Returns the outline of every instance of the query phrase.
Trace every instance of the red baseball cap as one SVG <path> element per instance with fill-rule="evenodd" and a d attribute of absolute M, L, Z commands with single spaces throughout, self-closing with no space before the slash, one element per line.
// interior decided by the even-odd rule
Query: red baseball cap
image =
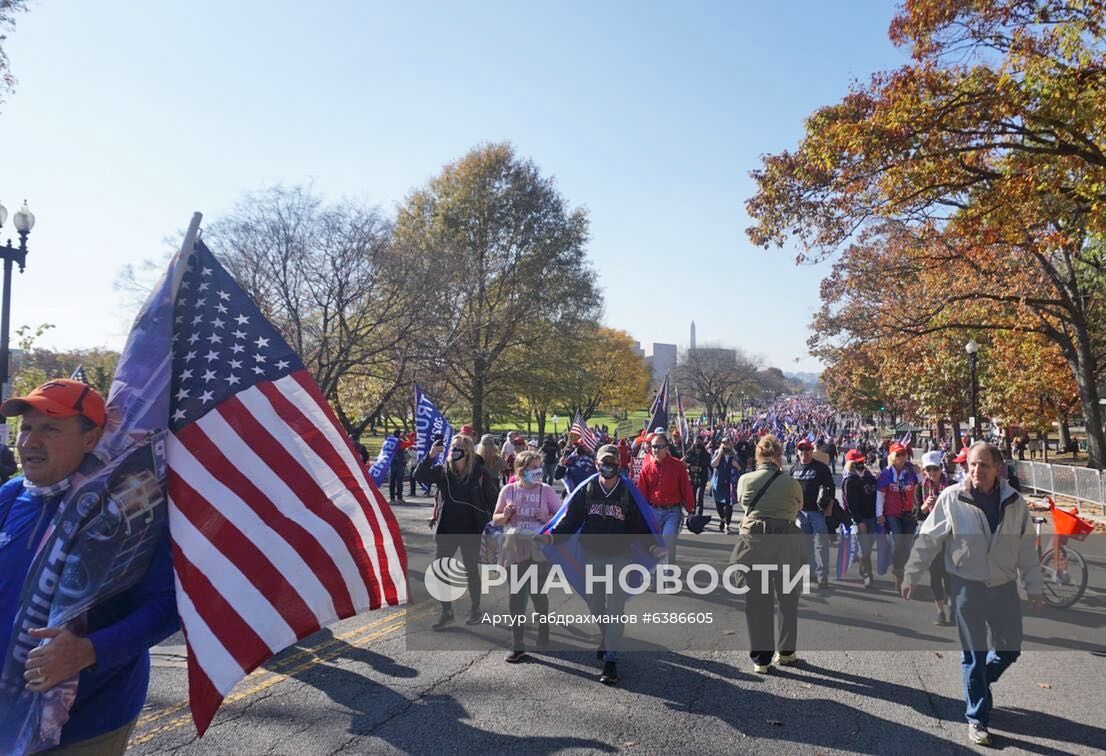
<path fill-rule="evenodd" d="M 101 394 L 82 382 L 69 379 L 55 379 L 40 385 L 26 396 L 10 398 L 0 406 L 0 413 L 6 417 L 18 416 L 33 408 L 53 417 L 64 417 L 83 416 L 99 427 L 103 427 L 106 419 L 105 402 Z"/>
<path fill-rule="evenodd" d="M 889 454 L 896 454 L 901 453 L 906 451 L 906 447 L 898 442 L 892 442 L 889 447 Z"/>
<path fill-rule="evenodd" d="M 866 461 L 866 456 L 862 453 L 855 449 L 850 449 L 846 454 L 846 461 L 853 462 L 861 462 Z"/>
<path fill-rule="evenodd" d="M 968 450 L 969 449 L 965 448 L 954 458 L 953 462 L 957 464 L 962 464 L 967 462 Z"/>
<path fill-rule="evenodd" d="M 813 446 L 811 442 L 806 439 L 801 439 L 796 445 L 796 449 L 803 450 L 812 450 Z"/>

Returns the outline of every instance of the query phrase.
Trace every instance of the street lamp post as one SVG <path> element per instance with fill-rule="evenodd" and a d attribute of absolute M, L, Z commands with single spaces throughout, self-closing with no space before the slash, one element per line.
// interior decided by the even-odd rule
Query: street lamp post
<path fill-rule="evenodd" d="M 973 442 L 980 440 L 978 410 L 978 382 L 977 365 L 979 344 L 971 338 L 964 348 L 968 355 L 970 378 L 970 415 L 969 424 Z"/>
<path fill-rule="evenodd" d="M 18 247 L 13 246 L 10 237 L 6 245 L 0 245 L 0 257 L 4 262 L 4 270 L 2 304 L 2 314 L 0 314 L 0 399 L 7 399 L 11 394 L 10 379 L 9 340 L 10 318 L 11 279 L 13 264 L 18 263 L 20 272 L 23 273 L 27 251 L 27 238 L 35 223 L 35 218 L 24 202 L 20 210 L 14 214 L 12 220 L 19 237 Z M 8 210 L 0 203 L 0 229 L 7 219 Z"/>

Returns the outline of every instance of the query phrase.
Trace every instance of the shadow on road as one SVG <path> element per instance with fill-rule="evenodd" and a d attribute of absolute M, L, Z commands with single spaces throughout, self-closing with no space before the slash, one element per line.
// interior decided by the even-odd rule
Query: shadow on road
<path fill-rule="evenodd" d="M 412 699 L 363 673 L 328 664 L 315 664 L 290 676 L 322 692 L 351 715 L 348 734 L 356 738 L 377 738 L 405 752 L 453 751 L 514 752 L 549 754 L 572 748 L 609 752 L 617 750 L 601 741 L 586 738 L 522 736 L 486 731 L 464 721 L 471 718 L 461 703 L 451 696 L 431 693 L 436 681 Z M 330 632 L 325 631 L 312 637 L 312 646 L 329 641 L 327 656 L 369 665 L 375 673 L 393 678 L 417 678 L 418 671 L 381 654 L 325 636 Z M 358 742 L 355 750 L 366 750 L 372 747 L 368 742 Z"/>

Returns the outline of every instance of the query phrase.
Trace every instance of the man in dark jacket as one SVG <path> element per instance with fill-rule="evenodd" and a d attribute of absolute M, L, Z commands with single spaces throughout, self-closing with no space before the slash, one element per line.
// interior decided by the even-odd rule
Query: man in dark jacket
<path fill-rule="evenodd" d="M 542 479 L 545 484 L 553 485 L 555 480 L 554 476 L 559 456 L 560 449 L 556 439 L 553 435 L 547 435 L 541 448 L 542 458 Z"/>
<path fill-rule="evenodd" d="M 595 616 L 611 618 L 600 625 L 602 641 L 596 656 L 605 663 L 599 682 L 614 686 L 619 680 L 616 664 L 617 652 L 624 630 L 621 618 L 627 596 L 619 584 L 618 575 L 629 563 L 633 546 L 638 543 L 656 558 L 664 553 L 654 537 L 644 509 L 645 504 L 631 482 L 619 475 L 619 456 L 617 446 L 605 445 L 597 452 L 598 476 L 575 491 L 568 500 L 565 514 L 551 531 L 553 538 L 565 539 L 574 534 L 581 535 L 581 549 L 593 574 L 604 574 L 608 567 L 614 579 L 609 588 L 596 586 L 588 596 L 589 609 Z"/>
<path fill-rule="evenodd" d="M 791 467 L 791 475 L 799 483 L 803 493 L 803 508 L 799 514 L 799 526 L 803 533 L 810 568 L 817 580 L 817 588 L 822 589 L 828 588 L 828 532 L 826 519 L 832 512 L 835 485 L 832 473 L 826 464 L 815 459 L 813 455 L 813 444 L 806 438 L 797 443 L 798 462 Z"/>
<path fill-rule="evenodd" d="M 407 452 L 402 440 L 402 435 L 400 429 L 395 429 L 392 436 L 396 439 L 394 452 L 390 463 L 389 480 L 390 503 L 404 503 L 403 495 L 404 477 L 407 466 Z"/>

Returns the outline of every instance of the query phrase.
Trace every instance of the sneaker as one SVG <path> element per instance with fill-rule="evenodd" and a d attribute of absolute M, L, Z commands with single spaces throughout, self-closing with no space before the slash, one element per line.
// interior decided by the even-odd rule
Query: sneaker
<path fill-rule="evenodd" d="M 798 662 L 799 658 L 796 653 L 782 654 L 778 652 L 774 655 L 773 662 L 774 663 L 781 666 L 787 666 L 792 665 Z"/>
<path fill-rule="evenodd" d="M 606 653 L 603 648 L 599 648 L 596 652 L 596 659 L 599 661 L 603 661 Z"/>
<path fill-rule="evenodd" d="M 758 664 L 754 663 L 754 672 L 758 674 L 764 675 L 769 674 L 771 670 L 771 666 L 767 664 Z"/>
<path fill-rule="evenodd" d="M 454 621 L 454 613 L 450 610 L 443 610 L 438 620 L 432 626 L 434 630 L 438 630 L 442 629 Z"/>
<path fill-rule="evenodd" d="M 974 723 L 968 723 L 968 738 L 971 743 L 978 745 L 984 745 L 988 746 L 992 744 L 991 736 L 986 726 Z"/>
<path fill-rule="evenodd" d="M 721 533 L 725 533 L 726 531 L 726 526 L 724 522 L 719 522 L 719 532 Z"/>
<path fill-rule="evenodd" d="M 518 649 L 520 650 L 513 650 L 506 655 L 504 659 L 505 662 L 514 664 L 522 661 L 526 658 L 526 654 L 525 650 Z"/>
<path fill-rule="evenodd" d="M 945 611 L 943 609 L 939 610 L 936 618 L 934 624 L 938 626 L 947 626 L 952 624 L 947 618 Z"/>
<path fill-rule="evenodd" d="M 876 590 L 873 576 L 870 574 L 864 576 L 864 588 L 868 590 Z"/>
<path fill-rule="evenodd" d="M 617 670 L 616 663 L 612 661 L 609 661 L 604 663 L 603 671 L 599 679 L 601 683 L 610 686 L 616 685 L 620 679 Z"/>
<path fill-rule="evenodd" d="M 470 613 L 466 621 L 466 625 L 472 626 L 481 624 L 482 620 L 481 614 L 478 608 L 473 608 Z"/>

